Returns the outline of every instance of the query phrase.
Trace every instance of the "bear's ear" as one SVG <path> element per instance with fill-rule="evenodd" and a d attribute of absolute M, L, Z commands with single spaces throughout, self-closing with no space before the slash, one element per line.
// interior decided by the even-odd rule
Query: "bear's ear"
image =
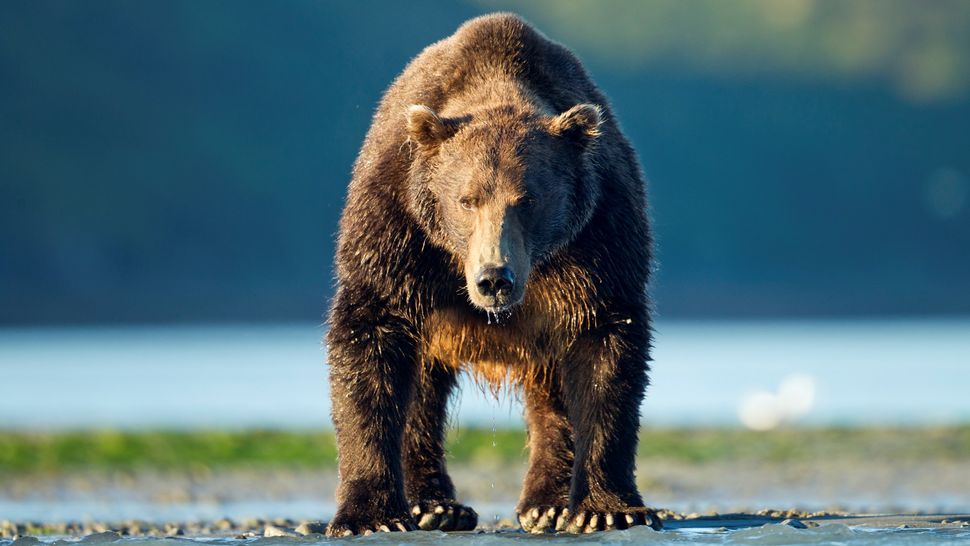
<path fill-rule="evenodd" d="M 572 139 L 579 143 L 586 144 L 596 139 L 601 134 L 600 127 L 602 120 L 602 112 L 599 106 L 591 104 L 579 104 L 552 119 L 549 124 L 549 130 L 554 135 Z"/>
<path fill-rule="evenodd" d="M 457 128 L 456 124 L 441 118 L 429 107 L 422 105 L 411 105 L 407 111 L 407 129 L 410 139 L 422 146 L 431 147 L 435 146 L 454 135 Z"/>

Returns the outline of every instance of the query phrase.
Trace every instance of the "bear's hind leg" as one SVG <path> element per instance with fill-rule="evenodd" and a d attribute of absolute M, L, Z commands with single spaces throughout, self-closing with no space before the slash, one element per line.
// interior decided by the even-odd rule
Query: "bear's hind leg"
<path fill-rule="evenodd" d="M 421 530 L 461 531 L 475 529 L 478 519 L 477 513 L 471 508 L 456 502 L 454 486 L 446 470 L 444 446 L 448 399 L 457 381 L 457 370 L 432 361 L 423 363 L 415 387 L 415 391 L 408 410 L 403 450 L 406 495 L 411 506 L 411 513 Z"/>
<path fill-rule="evenodd" d="M 526 410 L 525 415 L 529 438 L 529 466 L 519 503 L 516 510 L 520 524 L 525 531 L 535 533 L 562 530 L 567 523 L 570 485 L 573 462 L 573 443 L 572 432 L 558 388 L 554 385 L 527 384 L 524 393 Z"/>

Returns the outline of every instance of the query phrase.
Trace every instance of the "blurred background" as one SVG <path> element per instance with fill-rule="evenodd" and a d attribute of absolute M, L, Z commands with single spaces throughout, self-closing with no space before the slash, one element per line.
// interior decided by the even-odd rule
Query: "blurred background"
<path fill-rule="evenodd" d="M 320 320 L 332 289 L 330 269 L 335 230 L 352 164 L 380 95 L 410 58 L 472 16 L 494 10 L 515 9 L 550 36 L 573 47 L 612 102 L 645 167 L 658 239 L 659 271 L 653 289 L 662 318 L 964 315 L 970 312 L 970 10 L 966 2 L 783 0 L 779 2 L 576 1 L 383 3 L 291 1 L 282 6 L 255 2 L 65 1 L 5 2 L 0 13 L 0 181 L 0 237 L 0 321 L 8 325 Z"/>
<path fill-rule="evenodd" d="M 640 479 L 674 508 L 790 505 L 969 509 L 970 460 L 970 397 L 966 396 L 970 336 L 970 3 L 958 0 L 575 1 L 341 2 L 34 0 L 0 4 L 0 517 L 127 517 L 144 513 L 184 515 L 326 514 L 332 500 L 333 458 L 323 336 L 336 228 L 352 164 L 383 90 L 412 57 L 471 17 L 496 10 L 514 10 L 577 53 L 608 97 L 644 165 L 657 240 L 658 269 L 652 289 L 658 315 L 653 385 L 644 406 L 644 457 L 653 466 Z M 515 490 L 481 486 L 493 462 L 522 461 L 521 422 L 514 396 L 494 401 L 467 383 L 456 405 L 452 452 L 468 480 L 458 486 L 510 510 Z M 279 485 L 275 494 L 241 469 L 273 468 Z M 70 490 L 63 476 L 85 476 L 96 485 Z M 764 483 L 765 461 L 779 465 L 774 483 Z M 902 478 L 901 463 L 926 471 L 917 478 Z M 277 504 L 244 504 L 267 495 Z M 114 500 L 126 490 L 128 513 Z M 697 478 L 669 481 L 665 471 Z M 126 487 L 118 470 L 140 485 Z M 835 466 L 811 466 L 831 456 Z"/>

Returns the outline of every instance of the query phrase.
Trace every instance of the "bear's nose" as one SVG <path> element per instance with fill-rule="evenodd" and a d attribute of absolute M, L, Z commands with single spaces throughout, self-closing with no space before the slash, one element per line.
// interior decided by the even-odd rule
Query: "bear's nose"
<path fill-rule="evenodd" d="M 491 297 L 495 297 L 499 295 L 508 295 L 514 287 L 515 277 L 511 270 L 507 267 L 486 266 L 481 269 L 476 277 L 476 282 L 479 292 L 484 296 Z"/>

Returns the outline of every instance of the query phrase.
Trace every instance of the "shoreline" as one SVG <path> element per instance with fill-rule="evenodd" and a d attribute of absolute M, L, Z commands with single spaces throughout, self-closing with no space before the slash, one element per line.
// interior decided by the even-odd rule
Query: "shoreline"
<path fill-rule="evenodd" d="M 113 541 L 129 537 L 253 539 L 267 535 L 293 538 L 301 525 L 330 517 L 335 510 L 333 494 L 337 483 L 332 435 L 274 431 L 206 432 L 77 432 L 67 433 L 12 434 L 0 439 L 0 546 L 13 546 L 9 541 L 18 536 L 79 538 L 108 533 L 90 541 Z M 734 541 L 734 535 L 770 533 L 851 533 L 850 529 L 876 529 L 890 533 L 900 529 L 936 529 L 947 537 L 970 538 L 970 450 L 970 426 L 911 429 L 789 429 L 766 433 L 711 429 L 644 429 L 636 480 L 647 506 L 664 509 L 666 527 L 676 542 L 693 533 Z M 479 532 L 500 536 L 520 537 L 512 514 L 527 467 L 523 431 L 459 429 L 452 431 L 448 467 L 460 499 L 479 512 Z M 771 507 L 795 508 L 791 510 L 762 510 Z"/>
<path fill-rule="evenodd" d="M 149 537 L 220 538 L 249 539 L 259 537 L 310 537 L 322 535 L 326 522 L 308 520 L 300 521 L 283 518 L 268 520 L 253 518 L 237 521 L 226 518 L 216 520 L 151 522 L 139 520 L 108 522 L 103 521 L 79 522 L 22 522 L 0 521 L 0 540 L 16 540 L 29 537 L 42 538 L 80 538 L 85 540 L 100 535 L 109 541 L 113 539 Z M 715 514 L 686 514 L 668 511 L 659 511 L 665 531 L 702 530 L 713 532 L 725 532 L 774 525 L 787 526 L 796 529 L 806 529 L 829 525 L 844 525 L 851 528 L 882 529 L 970 529 L 970 514 L 871 514 L 818 512 L 812 513 L 795 510 L 763 510 L 758 512 Z M 510 518 L 489 524 L 481 524 L 474 531 L 456 534 L 508 533 L 524 534 Z"/>

